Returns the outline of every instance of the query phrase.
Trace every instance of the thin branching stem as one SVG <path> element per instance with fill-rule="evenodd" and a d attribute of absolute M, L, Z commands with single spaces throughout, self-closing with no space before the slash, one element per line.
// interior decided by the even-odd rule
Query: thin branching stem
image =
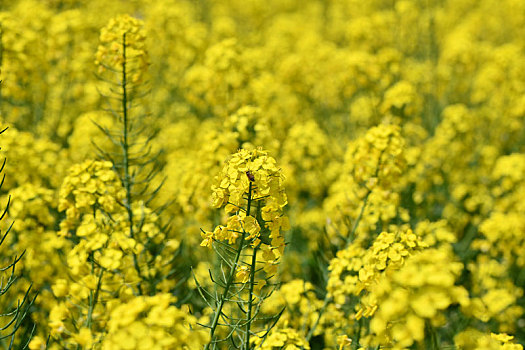
<path fill-rule="evenodd" d="M 36 299 L 38 292 L 31 299 L 30 295 L 33 286 L 32 282 L 26 290 L 22 300 L 18 300 L 14 308 L 4 313 L 0 314 L 0 318 L 7 318 L 7 322 L 3 322 L 2 326 L 0 326 L 0 343 L 4 348 L 9 350 L 14 349 L 15 343 L 15 336 L 27 317 Z M 0 272 L 9 274 L 6 281 L 3 275 L 0 279 L 0 296 L 5 295 L 13 284 L 18 280 L 15 274 L 16 265 L 21 260 L 25 253 L 25 250 L 19 255 L 15 255 L 10 264 L 6 266 L 0 267 Z M 25 334 L 18 345 L 18 348 L 25 349 L 30 341 L 32 337 L 34 329 L 33 323 L 33 330 L 29 335 Z M 2 245 L 14 224 L 12 222 L 4 232 L 0 232 L 0 245 Z M 0 221 L 3 220 L 9 209 L 11 201 L 11 195 L 8 200 L 3 212 L 0 212 Z M 4 171 L 6 160 L 5 157 L 0 166 L 0 174 Z M 5 178 L 5 172 L 0 181 L 0 188 L 3 186 Z M 8 129 L 8 128 L 0 129 L 0 135 Z M 0 47 L 1 45 L 1 35 L 0 37 Z M 26 345 L 22 345 L 25 341 Z"/>
<path fill-rule="evenodd" d="M 328 297 L 328 293 L 325 297 L 323 304 L 320 310 L 317 318 L 314 324 L 307 334 L 306 339 L 309 342 L 313 335 L 319 323 L 322 316 L 328 305 L 331 300 L 332 299 Z"/>
<path fill-rule="evenodd" d="M 214 333 L 219 323 L 220 316 L 222 315 L 222 310 L 224 305 L 228 298 L 228 295 L 230 288 L 233 284 L 234 279 L 237 268 L 239 264 L 239 260 L 244 246 L 246 232 L 244 229 L 241 234 L 240 241 L 234 260 L 234 262 L 229 274 L 227 282 L 224 288 L 223 292 L 219 297 L 219 303 L 216 310 L 215 309 L 214 317 L 210 326 L 210 342 L 206 345 L 204 349 L 206 350 L 210 349 L 210 345 L 215 343 L 215 337 Z M 250 181 L 249 188 L 247 210 L 246 209 L 247 217 L 250 213 L 251 206 L 252 188 L 252 184 Z"/>
<path fill-rule="evenodd" d="M 348 247 L 355 237 L 356 232 L 359 225 L 362 219 L 365 210 L 368 203 L 368 200 L 374 188 L 367 188 L 367 192 L 364 197 L 360 210 L 355 222 L 349 235 L 346 237 L 345 248 Z M 306 339 L 309 343 L 319 323 L 322 316 L 331 300 L 331 299 L 328 293 L 324 297 L 323 305 L 318 314 L 318 316 L 314 324 L 307 335 Z M 384 152 L 381 152 L 379 157 L 377 166 L 373 177 L 378 177 L 381 163 L 381 158 Z"/>
<path fill-rule="evenodd" d="M 435 328 L 433 327 L 429 321 L 425 321 L 425 345 L 427 349 L 435 350 L 439 350 L 440 346 L 439 342 L 438 335 Z"/>
<path fill-rule="evenodd" d="M 254 247 L 253 251 L 252 258 L 250 273 L 250 286 L 249 291 L 248 308 L 246 318 L 246 322 L 245 345 L 245 349 L 248 350 L 250 349 L 250 328 L 252 321 L 252 305 L 254 297 L 253 293 L 255 284 L 256 260 L 258 247 Z"/>
<path fill-rule="evenodd" d="M 123 183 L 126 193 L 126 199 L 125 208 L 127 212 L 129 225 L 129 237 L 135 240 L 134 229 L 134 220 L 132 206 L 132 182 L 130 174 L 129 149 L 129 142 L 128 137 L 129 127 L 128 104 L 127 78 L 126 65 L 126 33 L 123 34 L 122 69 L 122 75 L 121 86 L 122 90 L 123 136 L 122 148 L 123 152 L 123 166 L 124 174 Z M 143 278 L 136 253 L 133 253 L 133 257 L 134 267 L 141 281 Z M 142 296 L 142 291 L 141 282 L 138 282 L 137 287 L 138 291 Z"/>
<path fill-rule="evenodd" d="M 370 188 L 369 188 L 365 196 L 358 216 L 348 237 L 349 239 L 345 242 L 347 247 L 351 242 L 350 238 L 353 238 L 361 220 L 365 209 L 367 205 L 369 197 L 372 191 Z M 322 308 L 320 309 L 316 320 L 314 324 L 306 336 L 306 340 L 309 342 L 314 334 L 315 331 L 319 323 L 322 316 L 326 310 L 327 306 L 331 302 L 331 298 L 327 292 L 324 299 Z"/>
<path fill-rule="evenodd" d="M 365 197 L 363 198 L 363 202 L 360 211 L 351 231 L 349 235 L 347 236 L 345 244 L 345 248 L 354 240 L 355 236 L 359 223 L 361 220 L 368 202 L 369 197 L 372 192 L 372 189 L 368 188 Z"/>
<path fill-rule="evenodd" d="M 97 285 L 94 295 L 93 293 L 90 298 L 90 302 L 87 319 L 87 326 L 90 330 L 91 328 L 92 322 L 93 312 L 98 301 L 98 297 L 101 289 L 103 274 L 104 270 L 102 267 L 98 276 Z"/>

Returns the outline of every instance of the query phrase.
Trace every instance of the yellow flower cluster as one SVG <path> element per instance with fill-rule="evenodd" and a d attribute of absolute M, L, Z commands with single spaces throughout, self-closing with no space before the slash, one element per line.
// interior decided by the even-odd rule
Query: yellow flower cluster
<path fill-rule="evenodd" d="M 324 194 L 336 175 L 335 167 L 328 162 L 333 153 L 339 153 L 339 149 L 334 149 L 330 142 L 329 137 L 319 126 L 314 120 L 308 120 L 292 126 L 282 147 L 284 167 L 288 176 L 294 179 L 292 187 L 288 186 L 287 191 L 296 197 L 301 193 L 307 193 L 309 197 L 317 199 L 321 202 Z"/>
<path fill-rule="evenodd" d="M 408 230 L 394 233 L 383 232 L 376 237 L 371 247 L 365 250 L 359 240 L 351 244 L 346 248 L 338 251 L 337 256 L 331 261 L 329 266 L 330 276 L 327 287 L 330 296 L 335 300 L 336 304 L 342 305 L 346 303 L 346 298 L 352 295 L 359 295 L 364 290 L 368 291 L 374 288 L 380 278 L 386 271 L 399 269 L 410 255 L 420 250 L 425 246 L 421 241 L 409 228 Z M 356 316 L 358 319 L 363 315 L 367 317 L 373 314 L 377 306 L 371 305 L 364 309 L 360 307 Z"/>
<path fill-rule="evenodd" d="M 318 300 L 315 294 L 315 288 L 311 283 L 303 280 L 296 279 L 281 285 L 279 290 L 273 293 L 264 303 L 262 307 L 265 314 L 278 314 L 284 307 L 284 311 L 279 320 L 278 326 L 285 327 L 303 331 L 312 329 L 322 306 L 322 300 Z M 316 331 L 316 335 L 322 332 L 321 327 Z"/>
<path fill-rule="evenodd" d="M 212 194 L 213 206 L 217 208 L 225 206 L 226 212 L 231 213 L 239 211 L 239 208 L 246 208 L 248 200 L 244 195 L 251 191 L 252 198 L 255 202 L 264 199 L 265 206 L 261 208 L 263 212 L 270 214 L 268 222 L 277 215 L 271 215 L 272 211 L 278 213 L 287 203 L 287 198 L 283 186 L 284 177 L 279 168 L 277 168 L 275 159 L 267 155 L 267 153 L 258 149 L 250 151 L 242 149 L 228 159 L 220 174 L 215 179 L 215 183 L 212 187 Z"/>
<path fill-rule="evenodd" d="M 369 189 L 373 188 L 377 184 L 386 190 L 392 188 L 393 184 L 398 180 L 406 163 L 403 152 L 405 142 L 400 134 L 400 128 L 394 125 L 383 125 L 369 129 L 364 137 L 357 143 L 349 146 L 347 153 L 352 155 L 353 163 L 349 170 L 356 183 L 365 185 Z"/>
<path fill-rule="evenodd" d="M 107 136 L 102 133 L 100 128 L 104 128 L 108 130 L 115 130 L 115 123 L 114 119 L 109 113 L 101 111 L 94 111 L 81 114 L 76 119 L 68 139 L 69 149 L 69 158 L 76 163 L 80 163 L 86 160 L 93 158 L 93 154 L 95 146 L 108 152 L 116 152 L 116 147 Z"/>
<path fill-rule="evenodd" d="M 523 296 L 523 289 L 516 286 L 507 276 L 508 264 L 505 260 L 501 262 L 486 255 L 480 255 L 477 259 L 468 265 L 468 271 L 473 275 L 471 279 L 472 283 L 470 299 L 470 305 L 464 310 L 465 314 L 472 316 L 484 322 L 488 322 L 495 319 L 499 324 L 498 330 L 505 332 L 515 332 L 517 325 L 515 321 L 524 311 L 523 307 L 518 304 L 518 300 Z"/>
<path fill-rule="evenodd" d="M 285 328 L 281 329 L 276 329 L 272 330 L 263 343 L 262 338 L 255 338 L 255 345 L 260 347 L 260 349 L 267 350 L 274 350 L 278 349 L 289 350 L 298 350 L 302 349 L 309 350 L 310 348 L 309 344 L 300 335 L 296 329 L 290 328 Z"/>
<path fill-rule="evenodd" d="M 265 262 L 265 270 L 270 276 L 277 270 L 276 264 L 284 252 L 285 242 L 281 230 L 288 230 L 290 226 L 288 219 L 282 212 L 283 208 L 287 203 L 287 197 L 284 191 L 284 177 L 274 158 L 268 156 L 267 152 L 257 149 L 250 151 L 241 149 L 229 158 L 212 186 L 212 205 L 217 208 L 224 207 L 226 212 L 234 214 L 228 217 L 226 226 L 218 225 L 213 232 L 202 232 L 203 239 L 201 246 L 211 247 L 213 240 L 226 241 L 230 244 L 234 244 L 241 235 L 254 247 L 259 247 L 263 252 L 263 258 Z"/>
<path fill-rule="evenodd" d="M 466 350 L 480 350 L 484 349 L 489 350 L 522 350 L 523 346 L 512 342 L 514 337 L 503 333 L 498 334 L 492 333 L 488 335 L 474 329 L 468 329 L 458 334 L 454 339 L 456 346 Z"/>
<path fill-rule="evenodd" d="M 53 212 L 56 208 L 53 190 L 29 183 L 18 187 L 11 191 L 12 200 L 9 209 L 11 217 L 18 219 L 13 223 L 13 237 L 9 237 L 23 243 L 28 257 L 18 268 L 23 268 L 26 272 L 26 278 L 34 283 L 35 287 L 40 288 L 52 284 L 59 271 L 65 272 L 60 257 L 56 255 L 56 250 L 62 248 L 68 248 L 68 244 L 56 236 L 55 229 L 55 219 Z M 47 298 L 48 294 L 44 293 L 42 298 Z"/>
<path fill-rule="evenodd" d="M 100 36 L 100 44 L 97 51 L 95 63 L 99 68 L 99 72 L 110 70 L 121 74 L 124 69 L 128 75 L 131 82 L 136 83 L 141 81 L 149 63 L 149 60 L 145 44 L 145 35 L 143 27 L 143 22 L 128 15 L 123 15 L 111 19 L 106 27 L 102 28 Z"/>
<path fill-rule="evenodd" d="M 59 186 L 68 166 L 66 155 L 59 145 L 50 141 L 45 138 L 39 138 L 28 132 L 19 131 L 14 128 L 8 128 L 9 131 L 2 135 L 2 156 L 8 158 L 12 167 L 6 167 L 5 189 L 9 190 L 15 187 L 30 183 L 41 186 L 45 188 L 55 188 Z M 8 153 L 4 151 L 8 149 Z"/>
<path fill-rule="evenodd" d="M 118 204 L 124 199 L 125 195 L 117 175 L 114 171 L 111 162 L 104 162 L 87 160 L 82 163 L 74 165 L 70 170 L 60 189 L 60 194 L 58 210 L 66 212 L 66 220 L 62 221 L 61 226 L 61 231 L 63 235 L 68 235 L 70 229 L 77 226 L 83 214 L 93 214 L 93 209 L 98 210 L 103 210 L 110 213 L 115 211 Z"/>
<path fill-rule="evenodd" d="M 197 329 L 197 319 L 185 311 L 174 306 L 175 298 L 169 294 L 158 294 L 150 297 L 146 296 L 133 298 L 129 302 L 119 304 L 112 309 L 107 324 L 107 333 L 101 345 L 101 350 L 148 349 L 160 350 L 165 349 L 186 350 L 197 349 L 203 346 L 209 339 L 206 331 Z"/>
<path fill-rule="evenodd" d="M 226 116 L 234 112 L 242 106 L 248 104 L 251 90 L 246 88 L 249 81 L 249 76 L 253 73 L 248 60 L 254 58 L 247 55 L 240 44 L 233 38 L 227 38 L 209 47 L 204 54 L 204 58 L 203 62 L 190 67 L 183 78 L 182 85 L 184 93 L 186 99 L 190 101 L 198 108 L 205 111 L 209 108 L 214 113 L 220 116 Z"/>
<path fill-rule="evenodd" d="M 446 221 L 442 220 L 434 222 L 431 222 L 427 220 L 419 221 L 415 229 L 415 232 L 418 237 L 420 237 L 423 243 L 430 247 L 435 247 L 446 246 L 456 242 L 457 238 L 448 226 Z"/>
<path fill-rule="evenodd" d="M 272 130 L 268 124 L 268 118 L 263 117 L 261 109 L 254 106 L 247 105 L 240 108 L 225 119 L 224 124 L 224 128 L 227 130 L 231 130 L 240 147 L 240 148 L 250 150 L 255 148 L 255 145 L 274 145 L 271 149 L 276 149 L 276 141 L 272 134 Z"/>
<path fill-rule="evenodd" d="M 366 234 L 376 229 L 377 222 L 386 221 L 400 215 L 406 221 L 406 214 L 398 207 L 399 199 L 398 191 L 401 187 L 400 177 L 406 167 L 405 148 L 405 142 L 398 126 L 389 124 L 382 124 L 369 130 L 361 138 L 348 144 L 344 163 L 341 170 L 341 174 L 330 190 L 331 194 L 324 202 L 325 210 L 331 214 L 327 229 L 332 236 L 341 236 L 348 239 L 351 234 L 357 235 Z M 348 221 L 359 217 L 361 209 L 363 211 L 360 225 L 353 230 L 354 223 L 349 225 Z M 362 207 L 365 200 L 366 207 Z"/>
<path fill-rule="evenodd" d="M 454 261 L 451 252 L 444 249 L 426 249 L 408 258 L 404 266 L 388 274 L 382 275 L 370 289 L 370 293 L 366 298 L 370 304 L 374 304 L 377 308 L 370 321 L 370 335 L 365 341 L 372 345 L 388 345 L 396 349 L 403 349 L 417 342 L 423 341 L 425 336 L 431 336 L 425 333 L 425 325 L 428 324 L 434 327 L 443 325 L 446 321 L 441 311 L 446 309 L 452 304 L 458 303 L 466 307 L 469 303 L 468 292 L 463 287 L 454 285 L 462 270 L 462 264 Z"/>
<path fill-rule="evenodd" d="M 111 311 L 123 301 L 134 300 L 133 295 L 142 292 L 153 293 L 157 290 L 168 291 L 172 289 L 176 281 L 164 279 L 172 269 L 170 262 L 179 246 L 179 241 L 168 237 L 161 230 L 157 215 L 150 209 L 139 203 L 133 206 L 133 213 L 138 219 L 134 229 L 135 235 L 131 237 L 127 213 L 122 204 L 125 194 L 119 179 L 110 162 L 88 160 L 72 167 L 59 192 L 59 211 L 65 211 L 66 217 L 60 224 L 60 236 L 73 244 L 66 254 L 68 268 L 67 272 L 53 282 L 52 289 L 57 302 L 51 311 L 52 317 L 48 323 L 53 335 L 63 344 L 74 344 L 85 346 L 79 339 L 84 339 L 87 331 L 92 335 L 89 339 L 95 343 L 105 339 L 106 328 L 110 321 Z M 163 246 L 162 250 L 153 251 L 161 242 Z M 77 325 L 84 325 L 88 330 L 78 329 Z"/>

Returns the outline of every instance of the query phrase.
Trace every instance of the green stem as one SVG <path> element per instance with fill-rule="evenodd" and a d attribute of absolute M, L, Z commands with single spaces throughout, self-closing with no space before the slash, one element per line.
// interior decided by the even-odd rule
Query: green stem
<path fill-rule="evenodd" d="M 346 242 L 346 248 L 350 244 L 354 236 L 362 217 L 368 201 L 368 199 L 372 191 L 371 189 L 368 189 L 367 193 L 363 199 L 363 203 L 358 216 L 350 234 L 349 235 Z M 314 324 L 307 335 L 306 340 L 309 342 L 314 333 L 314 332 L 317 327 L 319 323 L 320 319 L 325 311 L 328 304 L 331 300 L 328 293 L 325 296 L 323 305 L 319 312 L 318 316 Z"/>
<path fill-rule="evenodd" d="M 315 330 L 317 327 L 320 321 L 320 319 L 326 308 L 331 300 L 332 299 L 328 297 L 328 293 L 325 297 L 323 304 L 323 305 L 320 310 L 317 318 L 314 324 L 307 334 L 306 339 L 309 342 L 313 335 Z"/>
<path fill-rule="evenodd" d="M 357 230 L 359 223 L 361 220 L 365 210 L 369 197 L 372 192 L 372 189 L 368 189 L 363 201 L 360 211 L 352 229 L 346 240 L 346 244 L 345 249 L 352 242 L 355 237 L 355 234 Z"/>
<path fill-rule="evenodd" d="M 244 243 L 246 232 L 244 229 L 242 232 L 241 238 L 231 270 L 224 290 L 219 299 L 219 303 L 210 327 L 210 342 L 206 345 L 204 349 L 207 350 L 210 348 L 210 344 L 214 343 L 215 341 L 214 333 L 218 325 L 221 313 L 229 292 L 229 290 L 232 284 L 237 270 L 238 264 L 242 251 L 244 247 Z M 248 201 L 247 206 L 246 215 L 249 216 L 251 208 L 252 194 L 252 183 L 250 182 L 249 186 Z"/>
<path fill-rule="evenodd" d="M 363 325 L 363 318 L 360 318 L 358 321 L 358 328 L 356 336 L 354 340 L 353 342 L 352 340 L 351 348 L 354 350 L 356 350 L 360 348 L 360 341 L 361 333 Z"/>
<path fill-rule="evenodd" d="M 425 334 L 426 332 L 425 341 L 425 347 L 428 349 L 434 350 L 438 350 L 440 349 L 438 337 L 435 328 L 429 323 L 431 322 L 427 320 L 425 323 Z"/>
<path fill-rule="evenodd" d="M 257 251 L 258 247 L 254 247 L 252 258 L 250 274 L 250 285 L 249 292 L 248 309 L 246 321 L 245 345 L 245 349 L 248 350 L 250 349 L 250 330 L 252 313 L 253 297 L 253 293 L 255 282 L 256 259 Z"/>
<path fill-rule="evenodd" d="M 372 189 L 368 188 L 367 192 L 364 198 L 360 211 L 352 229 L 346 240 L 345 249 L 351 243 L 354 238 L 356 232 L 360 222 L 361 221 L 366 207 L 368 202 L 369 197 L 372 192 Z M 309 342 L 314 333 L 314 332 L 317 327 L 319 323 L 320 319 L 325 311 L 328 304 L 331 300 L 328 293 L 325 296 L 323 305 L 319 312 L 318 316 L 314 324 L 307 335 L 306 340 Z M 377 177 L 378 171 L 376 168 L 376 172 L 375 176 Z M 379 169 L 379 162 L 378 167 Z"/>
<path fill-rule="evenodd" d="M 134 230 L 133 228 L 134 220 L 132 208 L 132 186 L 130 173 L 129 150 L 128 130 L 129 128 L 128 107 L 127 109 L 128 101 L 127 83 L 126 64 L 126 32 L 123 35 L 123 51 L 122 56 L 123 60 L 122 65 L 122 100 L 123 122 L 123 144 L 122 142 L 124 175 L 123 183 L 126 193 L 126 199 L 125 208 L 127 212 L 129 225 L 129 237 L 135 240 Z M 137 285 L 138 290 L 140 295 L 142 295 L 142 291 L 141 282 L 143 278 L 138 261 L 137 255 L 133 252 L 133 257 L 134 267 L 138 275 L 140 280 Z"/>
<path fill-rule="evenodd" d="M 98 300 L 99 293 L 101 288 L 102 280 L 104 269 L 102 268 L 101 267 L 97 282 L 97 286 L 94 294 L 95 295 L 91 294 L 87 320 L 87 326 L 91 331 L 92 322 L 92 318 L 93 312 Z"/>

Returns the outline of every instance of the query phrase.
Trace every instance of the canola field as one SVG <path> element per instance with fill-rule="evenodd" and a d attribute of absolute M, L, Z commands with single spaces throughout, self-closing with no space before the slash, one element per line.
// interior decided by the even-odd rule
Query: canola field
<path fill-rule="evenodd" d="M 520 350 L 525 341 L 525 2 L 521 0 L 23 0 L 0 1 L 0 160 L 1 166 L 0 349 L 201 350 L 348 350 L 409 349 Z"/>

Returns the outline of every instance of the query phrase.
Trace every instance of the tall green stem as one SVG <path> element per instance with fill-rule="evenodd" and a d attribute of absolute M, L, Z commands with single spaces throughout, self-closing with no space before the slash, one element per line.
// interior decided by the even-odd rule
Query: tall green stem
<path fill-rule="evenodd" d="M 123 156 L 124 178 L 123 184 L 126 192 L 126 200 L 125 207 L 128 216 L 129 230 L 129 237 L 135 240 L 134 230 L 133 228 L 134 220 L 132 208 L 132 186 L 130 173 L 129 150 L 129 127 L 128 104 L 127 79 L 126 66 L 126 33 L 123 34 L 122 75 L 122 100 L 123 122 L 123 140 L 122 144 Z M 142 275 L 137 256 L 134 252 L 133 255 L 134 267 L 141 281 Z M 138 291 L 142 296 L 142 291 L 141 282 L 137 284 Z"/>
<path fill-rule="evenodd" d="M 425 321 L 425 348 L 428 349 L 435 350 L 439 350 L 440 348 L 438 337 L 437 333 L 435 329 L 431 324 L 429 320 Z"/>
<path fill-rule="evenodd" d="M 210 343 L 207 344 L 204 349 L 207 350 L 210 348 L 210 344 L 215 342 L 214 334 L 216 329 L 219 322 L 220 317 L 222 313 L 222 309 L 228 296 L 230 288 L 233 283 L 238 264 L 242 251 L 244 247 L 244 243 L 246 232 L 243 228 L 241 238 L 234 260 L 234 262 L 231 268 L 229 276 L 223 292 L 219 298 L 219 303 L 215 312 L 210 329 Z M 247 208 L 246 212 L 246 216 L 250 215 L 251 206 L 252 198 L 252 184 L 250 181 L 249 187 Z"/>
<path fill-rule="evenodd" d="M 98 297 L 100 292 L 102 281 L 104 269 L 101 266 L 100 272 L 98 277 L 96 289 L 94 295 L 92 293 L 90 297 L 90 302 L 87 319 L 87 326 L 90 330 L 91 329 L 92 321 L 92 317 L 94 309 L 98 301 Z"/>
<path fill-rule="evenodd" d="M 253 251 L 252 258 L 250 273 L 250 280 L 249 295 L 247 315 L 246 322 L 245 345 L 245 349 L 248 350 L 250 349 L 250 330 L 252 314 L 253 298 L 254 300 L 253 294 L 255 282 L 256 259 L 258 247 L 254 247 Z"/>
<path fill-rule="evenodd" d="M 358 215 L 350 233 L 346 239 L 345 248 L 349 246 L 349 245 L 355 237 L 356 232 L 360 222 L 361 221 L 366 207 L 368 203 L 368 199 L 372 192 L 372 189 L 368 188 Z M 322 316 L 325 311 L 327 306 L 331 299 L 327 293 L 324 299 L 323 305 L 313 326 L 307 334 L 306 339 L 309 342 L 314 333 L 314 332 L 317 327 Z M 375 176 L 377 177 L 379 169 L 380 161 L 379 159 L 378 164 L 376 169 Z"/>
<path fill-rule="evenodd" d="M 352 230 L 346 239 L 345 249 L 354 239 L 359 223 L 361 220 L 368 202 L 369 197 L 373 190 L 369 189 L 368 189 L 363 201 L 360 211 L 352 229 Z"/>

